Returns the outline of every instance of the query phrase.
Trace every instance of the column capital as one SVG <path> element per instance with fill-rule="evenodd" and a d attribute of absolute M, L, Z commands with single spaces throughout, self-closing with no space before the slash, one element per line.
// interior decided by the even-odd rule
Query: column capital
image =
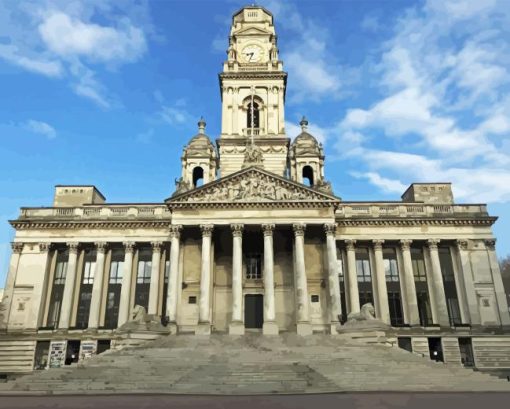
<path fill-rule="evenodd" d="M 200 227 L 202 234 L 203 237 L 211 237 L 214 229 L 214 225 L 212 224 L 201 224 Z"/>
<path fill-rule="evenodd" d="M 97 252 L 104 253 L 106 251 L 108 244 L 109 243 L 103 242 L 96 242 L 95 244 L 97 251 Z"/>
<path fill-rule="evenodd" d="M 297 223 L 293 224 L 293 230 L 296 237 L 299 236 L 304 236 L 304 233 L 306 228 L 306 224 L 300 223 Z"/>
<path fill-rule="evenodd" d="M 11 242 L 11 244 L 12 252 L 15 253 L 19 254 L 21 253 L 23 249 L 24 243 L 16 242 Z"/>
<path fill-rule="evenodd" d="M 123 243 L 125 250 L 125 252 L 128 253 L 132 253 L 134 249 L 135 245 L 135 243 L 133 242 L 125 242 Z"/>
<path fill-rule="evenodd" d="M 459 239 L 455 241 L 459 250 L 467 250 L 469 245 L 469 241 L 465 239 Z"/>
<path fill-rule="evenodd" d="M 495 248 L 496 240 L 495 238 L 491 239 L 488 239 L 484 240 L 485 245 L 487 249 L 492 250 L 496 249 Z"/>
<path fill-rule="evenodd" d="M 69 253 L 75 253 L 75 255 L 78 251 L 79 243 L 77 242 L 68 242 L 67 245 L 69 249 Z"/>
<path fill-rule="evenodd" d="M 151 244 L 153 252 L 160 252 L 161 248 L 163 243 L 159 241 L 154 241 L 156 242 L 151 242 Z"/>
<path fill-rule="evenodd" d="M 437 247 L 440 241 L 439 239 L 428 239 L 427 242 L 428 246 L 430 250 L 437 250 Z"/>
<path fill-rule="evenodd" d="M 337 224 L 335 223 L 326 223 L 328 224 L 324 224 L 324 231 L 325 229 L 326 236 L 332 235 L 336 235 Z"/>
<path fill-rule="evenodd" d="M 264 236 L 272 236 L 273 232 L 275 228 L 275 224 L 262 224 L 262 228 Z"/>
<path fill-rule="evenodd" d="M 350 239 L 346 240 L 345 239 L 346 249 L 349 251 L 354 251 L 356 242 L 356 240 Z"/>
<path fill-rule="evenodd" d="M 374 239 L 376 240 L 372 240 L 373 245 L 374 249 L 374 250 L 378 251 L 382 251 L 382 245 L 384 244 L 385 240 L 381 239 Z"/>
<path fill-rule="evenodd" d="M 39 248 L 39 251 L 42 253 L 48 252 L 50 250 L 52 243 L 42 242 L 38 244 Z"/>
<path fill-rule="evenodd" d="M 181 225 L 170 225 L 169 227 L 170 237 L 179 239 L 180 237 L 181 232 L 183 228 L 183 226 Z"/>
<path fill-rule="evenodd" d="M 405 251 L 409 251 L 410 249 L 411 243 L 412 245 L 413 240 L 407 239 L 401 239 L 400 241 L 401 249 Z"/>
<path fill-rule="evenodd" d="M 242 237 L 243 230 L 244 228 L 244 224 L 231 224 L 230 226 L 234 237 Z"/>

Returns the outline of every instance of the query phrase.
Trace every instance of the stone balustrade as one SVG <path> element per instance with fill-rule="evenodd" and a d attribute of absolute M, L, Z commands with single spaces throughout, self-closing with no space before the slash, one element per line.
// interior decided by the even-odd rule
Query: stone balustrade
<path fill-rule="evenodd" d="M 127 218 L 140 218 L 157 219 L 170 217 L 171 213 L 166 206 L 162 205 L 103 205 L 95 206 L 72 207 L 65 207 L 21 208 L 19 219 L 47 218 L 94 219 Z"/>
<path fill-rule="evenodd" d="M 469 205 L 456 205 L 440 204 L 436 205 L 430 204 L 409 204 L 408 203 L 342 203 L 335 212 L 337 217 L 351 218 L 360 217 L 382 218 L 389 217 L 407 217 L 411 216 L 418 217 L 463 217 L 488 216 L 487 207 L 481 204 Z"/>

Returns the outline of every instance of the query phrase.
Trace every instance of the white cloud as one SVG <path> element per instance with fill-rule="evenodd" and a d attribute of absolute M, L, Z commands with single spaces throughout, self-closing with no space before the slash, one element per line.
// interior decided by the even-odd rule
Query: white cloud
<path fill-rule="evenodd" d="M 107 62 L 129 62 L 137 60 L 146 50 L 145 37 L 143 31 L 127 22 L 118 28 L 90 23 L 85 23 L 60 12 L 56 12 L 47 16 L 38 28 L 40 34 L 48 49 L 62 57 L 85 56 L 93 60 Z"/>
<path fill-rule="evenodd" d="M 351 108 L 337 126 L 335 147 L 345 157 L 354 157 L 362 162 L 367 169 L 355 171 L 354 176 L 365 178 L 385 192 L 396 192 L 399 187 L 414 181 L 451 181 L 457 198 L 464 201 L 510 201 L 510 151 L 502 148 L 509 146 L 510 117 L 510 74 L 508 70 L 510 50 L 510 6 L 503 0 L 469 2 L 429 0 L 423 7 L 414 7 L 407 10 L 396 25 L 394 36 L 381 47 L 376 72 L 379 77 L 378 90 L 374 95 L 383 95 L 367 108 Z"/>
<path fill-rule="evenodd" d="M 57 135 L 56 130 L 50 125 L 48 123 L 31 119 L 26 122 L 23 127 L 31 132 L 38 134 L 44 135 L 49 139 L 54 139 Z"/>
<path fill-rule="evenodd" d="M 163 106 L 159 114 L 160 118 L 164 120 L 167 123 L 171 125 L 180 125 L 193 122 L 193 116 L 184 108 L 176 106 Z"/>
<path fill-rule="evenodd" d="M 75 0 L 71 2 L 64 0 L 40 0 L 23 2 L 0 2 L 0 59 L 33 73 L 67 81 L 75 93 L 92 101 L 102 108 L 111 108 L 112 99 L 107 88 L 100 79 L 101 68 L 113 69 L 122 64 L 136 62 L 147 50 L 147 35 L 158 40 L 162 39 L 151 25 L 147 2 L 124 2 L 121 7 L 114 0 Z"/>
<path fill-rule="evenodd" d="M 331 131 L 330 129 L 324 128 L 312 123 L 308 127 L 307 132 L 316 138 L 319 143 L 325 143 Z M 286 135 L 293 140 L 296 137 L 302 132 L 301 126 L 297 124 L 292 122 L 286 121 L 285 127 Z"/>
<path fill-rule="evenodd" d="M 20 54 L 16 46 L 3 44 L 0 44 L 0 57 L 13 64 L 32 72 L 50 77 L 60 77 L 63 73 L 63 67 L 59 60 L 47 60 L 34 58 L 34 59 Z"/>

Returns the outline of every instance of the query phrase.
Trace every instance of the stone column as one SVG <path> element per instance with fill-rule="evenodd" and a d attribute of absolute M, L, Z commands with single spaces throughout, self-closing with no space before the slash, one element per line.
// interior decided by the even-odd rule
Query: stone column
<path fill-rule="evenodd" d="M 167 303 L 166 304 L 168 318 L 170 325 L 170 331 L 174 334 L 177 330 L 177 300 L 179 288 L 178 278 L 179 274 L 180 239 L 180 235 L 182 230 L 182 225 L 171 225 L 170 230 L 171 245 L 170 254 L 170 267 L 168 283 Z"/>
<path fill-rule="evenodd" d="M 387 289 L 385 271 L 382 247 L 384 240 L 373 240 L 374 251 L 375 259 L 375 272 L 377 295 L 378 304 L 377 309 L 378 318 L 380 318 L 384 322 L 388 324 L 391 322 L 389 309 Z"/>
<path fill-rule="evenodd" d="M 97 249 L 96 256 L 96 262 L 90 307 L 89 319 L 88 324 L 88 329 L 97 329 L 99 325 L 102 293 L 104 277 L 105 252 L 107 247 L 106 243 L 99 242 L 95 244 Z"/>
<path fill-rule="evenodd" d="M 427 241 L 430 255 L 431 267 L 431 275 L 434 292 L 434 300 L 436 304 L 437 318 L 436 316 L 437 322 L 440 326 L 450 326 L 450 324 L 445 294 L 442 274 L 440 264 L 438 249 L 439 240 L 435 239 L 430 239 Z"/>
<path fill-rule="evenodd" d="M 118 321 L 118 325 L 119 327 L 125 323 L 130 319 L 131 301 L 132 270 L 134 246 L 134 242 L 125 242 L 124 245 L 125 252 L 122 275 L 122 282 L 120 299 Z"/>
<path fill-rule="evenodd" d="M 494 287 L 500 319 L 502 326 L 510 326 L 510 317 L 506 295 L 503 283 L 500 269 L 495 250 L 496 239 L 489 239 L 484 241 L 488 253 L 490 266 Z"/>
<path fill-rule="evenodd" d="M 420 322 L 417 299 L 416 288 L 414 278 L 410 247 L 412 240 L 403 239 L 405 240 L 400 240 L 403 263 L 403 270 L 400 274 L 400 279 L 403 281 L 405 294 L 405 298 L 406 302 L 404 306 L 409 325 L 414 326 L 419 326 Z"/>
<path fill-rule="evenodd" d="M 201 267 L 200 289 L 199 312 L 199 322 L 196 330 L 196 334 L 210 335 L 211 331 L 210 302 L 211 263 L 211 239 L 214 225 L 207 224 L 200 226 L 202 233 L 202 244 Z"/>
<path fill-rule="evenodd" d="M 336 236 L 336 231 L 337 225 L 333 223 L 334 224 L 325 224 L 324 227 L 326 235 L 326 239 L 328 263 L 328 283 L 330 303 L 330 330 L 332 334 L 337 333 L 336 328 L 339 324 L 340 318 L 342 313 L 339 277 L 337 259 Z"/>
<path fill-rule="evenodd" d="M 346 290 L 349 294 L 349 304 L 348 313 L 355 313 L 360 312 L 360 308 L 359 293 L 356 268 L 355 247 L 356 240 L 346 240 L 347 260 L 347 285 Z"/>
<path fill-rule="evenodd" d="M 244 226 L 243 224 L 232 224 L 231 228 L 233 235 L 233 247 L 232 270 L 232 321 L 229 326 L 229 333 L 235 335 L 240 335 L 244 334 L 244 324 L 242 315 L 243 309 L 242 269 L 242 237 Z"/>
<path fill-rule="evenodd" d="M 23 243 L 16 242 L 12 242 L 11 245 L 12 251 L 7 278 L 4 291 L 3 297 L 0 301 L 0 330 L 6 330 L 8 325 L 14 290 L 14 287 L 18 268 L 19 262 L 23 248 Z"/>
<path fill-rule="evenodd" d="M 297 291 L 297 333 L 300 335 L 311 335 L 313 331 L 310 323 L 309 312 L 309 303 L 307 287 L 307 281 L 305 264 L 304 245 L 304 234 L 306 226 L 305 224 L 293 224 L 293 228 L 295 237 L 295 264 L 296 262 L 295 280 Z"/>
<path fill-rule="evenodd" d="M 74 291 L 77 272 L 78 243 L 68 243 L 69 250 L 69 254 L 65 281 L 61 309 L 59 324 L 59 329 L 68 329 L 71 317 L 72 309 L 74 298 Z"/>
<path fill-rule="evenodd" d="M 469 243 L 468 240 L 457 240 L 458 263 L 459 267 L 459 277 L 462 277 L 461 286 L 464 291 L 465 297 L 464 297 L 468 312 L 467 316 L 471 325 L 481 325 L 481 320 L 480 313 L 478 309 L 478 302 L 473 280 L 473 275 L 471 265 L 469 258 L 468 247 Z"/>
<path fill-rule="evenodd" d="M 273 224 L 263 224 L 262 226 L 264 238 L 264 274 L 263 278 L 264 282 L 264 311 L 263 334 L 270 335 L 276 335 L 280 332 L 276 322 L 275 311 L 274 275 L 273 232 L 275 225 Z"/>
<path fill-rule="evenodd" d="M 152 249 L 151 272 L 149 294 L 148 310 L 148 314 L 158 315 L 158 299 L 160 283 L 160 270 L 161 250 L 162 242 L 151 242 Z"/>

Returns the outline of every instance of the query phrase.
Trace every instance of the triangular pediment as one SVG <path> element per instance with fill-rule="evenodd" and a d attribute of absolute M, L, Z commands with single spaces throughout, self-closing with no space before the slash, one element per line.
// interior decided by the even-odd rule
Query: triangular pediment
<path fill-rule="evenodd" d="M 236 36 L 249 35 L 270 35 L 271 33 L 270 31 L 266 30 L 256 27 L 246 27 L 248 28 L 243 28 L 233 34 Z"/>
<path fill-rule="evenodd" d="M 328 205 L 341 201 L 338 197 L 308 187 L 299 183 L 294 182 L 257 167 L 249 167 L 216 181 L 212 182 L 190 191 L 173 196 L 165 201 L 169 204 L 188 204 L 205 203 L 212 204 L 216 203 L 221 204 L 229 203 L 234 204 L 252 205 L 273 203 L 300 203 Z"/>

